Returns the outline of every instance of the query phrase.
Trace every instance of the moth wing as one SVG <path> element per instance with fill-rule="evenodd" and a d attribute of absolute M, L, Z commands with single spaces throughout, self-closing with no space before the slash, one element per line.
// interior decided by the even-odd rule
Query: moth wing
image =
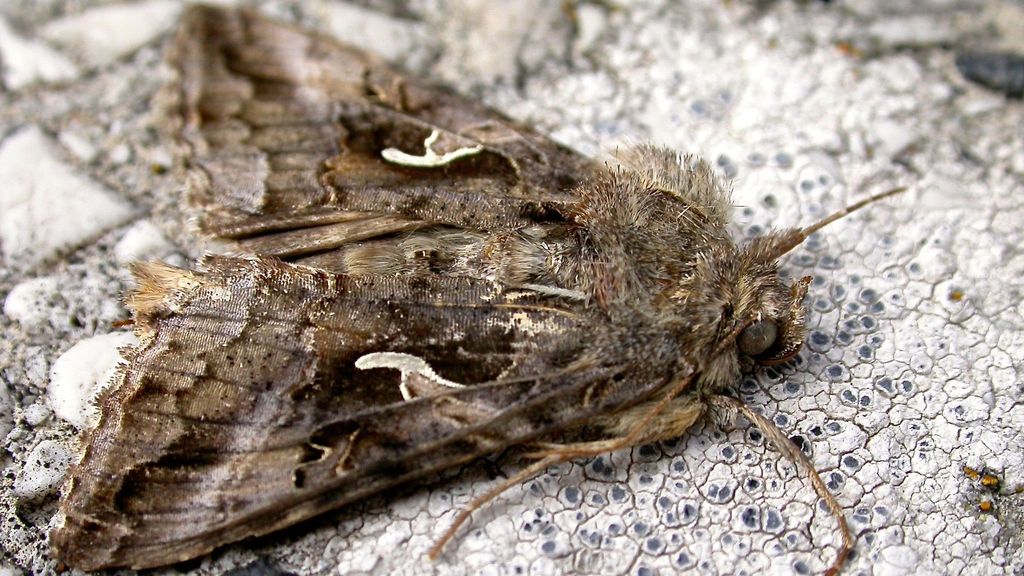
<path fill-rule="evenodd" d="M 269 255 L 290 259 L 355 242 L 439 224 L 479 230 L 506 230 L 562 217 L 559 209 L 574 200 L 572 189 L 595 170 L 595 163 L 474 102 L 396 71 L 375 57 L 325 36 L 311 34 L 267 19 L 253 12 L 195 5 L 186 12 L 173 55 L 182 79 L 176 101 L 183 119 L 182 134 L 191 151 L 189 200 L 197 210 L 200 229 L 213 237 L 237 241 L 236 253 Z"/>
<path fill-rule="evenodd" d="M 69 565 L 86 570 L 119 566 L 142 568 L 184 561 L 241 538 L 268 533 L 376 492 L 643 400 L 665 383 L 663 367 L 621 366 L 626 378 L 614 376 L 616 358 L 592 354 L 593 331 L 582 329 L 574 305 L 478 280 L 439 276 L 344 276 L 273 260 L 218 257 L 205 261 L 205 272 L 191 272 L 155 263 L 137 267 L 140 289 L 132 299 L 141 346 L 129 354 L 120 378 L 102 400 L 102 416 L 82 460 L 74 467 L 62 509 L 64 520 L 50 537 L 58 556 Z"/>

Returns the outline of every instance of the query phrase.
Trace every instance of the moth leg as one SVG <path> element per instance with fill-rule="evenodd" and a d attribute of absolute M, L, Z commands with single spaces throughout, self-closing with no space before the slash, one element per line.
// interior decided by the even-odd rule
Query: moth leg
<path fill-rule="evenodd" d="M 432 561 L 437 559 L 447 542 L 451 540 L 460 528 L 470 517 L 472 513 L 506 491 L 539 474 L 549 467 L 570 460 L 574 457 L 556 453 L 543 457 L 474 500 L 460 511 L 449 528 L 445 532 L 434 544 L 427 554 Z"/>
<path fill-rule="evenodd" d="M 846 521 L 842 508 L 830 492 L 806 455 L 770 420 L 759 414 L 744 403 L 734 398 L 718 395 L 708 397 L 709 403 L 717 408 L 741 414 L 761 430 L 765 437 L 769 439 L 777 450 L 799 467 L 802 467 L 810 479 L 817 494 L 826 504 L 836 520 L 842 540 L 836 559 L 826 572 L 826 576 L 837 576 L 854 545 L 853 538 Z"/>
<path fill-rule="evenodd" d="M 682 385 L 678 383 L 660 400 L 642 404 L 633 407 L 602 423 L 608 432 L 622 434 L 604 440 L 566 444 L 537 442 L 533 444 L 539 450 L 525 456 L 539 459 L 532 464 L 476 499 L 460 511 L 447 531 L 435 543 L 427 555 L 433 560 L 439 556 L 444 546 L 470 517 L 472 513 L 507 490 L 543 472 L 546 468 L 572 460 L 600 455 L 638 444 L 681 435 L 704 413 L 705 405 L 695 394 L 676 397 L 670 394 Z M 684 378 L 681 383 L 690 382 Z"/>
<path fill-rule="evenodd" d="M 476 510 L 505 491 L 540 473 L 548 467 L 575 459 L 602 454 L 648 441 L 682 434 L 703 411 L 703 403 L 692 395 L 678 396 L 692 381 L 689 374 L 672 383 L 658 400 L 644 403 L 626 410 L 617 417 L 603 422 L 608 432 L 614 436 L 604 440 L 571 444 L 541 444 L 542 451 L 531 455 L 539 460 L 473 501 L 458 514 L 449 529 L 441 536 L 428 553 L 430 559 L 436 559 L 445 545 Z M 680 419 L 680 409 L 685 416 Z"/>
<path fill-rule="evenodd" d="M 603 440 L 568 444 L 545 442 L 536 442 L 531 445 L 537 450 L 526 454 L 527 458 L 543 458 L 557 453 L 575 458 L 591 457 L 642 443 L 654 442 L 681 436 L 704 414 L 707 406 L 700 396 L 695 393 L 673 398 L 663 406 L 661 402 L 655 401 L 640 404 L 606 417 L 595 419 L 594 424 L 602 428 L 609 437 Z M 634 436 L 634 430 L 638 430 L 640 434 Z"/>

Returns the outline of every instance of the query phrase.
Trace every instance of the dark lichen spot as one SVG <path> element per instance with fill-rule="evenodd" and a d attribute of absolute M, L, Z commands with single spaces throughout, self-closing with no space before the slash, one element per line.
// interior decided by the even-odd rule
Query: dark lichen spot
<path fill-rule="evenodd" d="M 621 502 L 625 501 L 628 497 L 627 491 L 620 486 L 615 485 L 611 489 L 610 496 L 613 501 L 617 502 Z"/>
<path fill-rule="evenodd" d="M 640 456 L 646 458 L 654 458 L 660 455 L 656 446 L 651 444 L 646 444 L 639 447 L 638 451 Z"/>
<path fill-rule="evenodd" d="M 580 498 L 580 492 L 579 488 L 575 487 L 567 487 L 564 492 L 566 500 L 571 503 L 577 503 Z"/>
<path fill-rule="evenodd" d="M 1024 55 L 1011 51 L 965 51 L 957 54 L 955 60 L 955 64 L 960 73 L 973 82 L 1002 93 L 1009 97 L 1020 98 L 1024 95 Z"/>
<path fill-rule="evenodd" d="M 732 496 L 732 488 L 728 485 L 724 485 L 720 486 L 714 483 L 709 485 L 708 492 L 708 498 L 719 503 L 724 503 L 729 501 Z"/>
<path fill-rule="evenodd" d="M 819 260 L 819 264 L 823 269 L 830 270 L 837 270 L 841 268 L 842 264 L 841 260 L 833 256 L 827 255 L 822 255 Z"/>
<path fill-rule="evenodd" d="M 760 513 L 758 509 L 753 507 L 746 507 L 741 513 L 740 517 L 743 524 L 749 528 L 756 529 L 759 525 Z"/>
<path fill-rule="evenodd" d="M 646 540 L 645 545 L 648 551 L 652 553 L 659 553 L 664 547 L 664 542 L 660 539 L 656 537 L 653 537 Z"/>
<path fill-rule="evenodd" d="M 817 259 L 813 254 L 802 253 L 795 256 L 794 259 L 796 265 L 802 268 L 809 268 L 814 266 L 817 260 Z"/>
<path fill-rule="evenodd" d="M 696 520 L 698 513 L 697 507 L 689 503 L 685 503 L 682 508 L 682 519 L 684 523 L 688 523 Z"/>
<path fill-rule="evenodd" d="M 812 456 L 812 448 L 811 444 L 804 436 L 800 435 L 795 435 L 790 437 L 790 439 L 798 448 L 803 453 L 808 456 Z"/>

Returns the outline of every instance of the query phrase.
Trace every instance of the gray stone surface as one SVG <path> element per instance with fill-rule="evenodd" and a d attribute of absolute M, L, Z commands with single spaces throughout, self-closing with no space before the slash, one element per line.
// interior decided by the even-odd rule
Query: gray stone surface
<path fill-rule="evenodd" d="M 737 392 L 809 448 L 815 465 L 843 505 L 858 543 L 847 574 L 1023 574 L 1024 512 L 1024 305 L 1020 296 L 1024 262 L 1024 105 L 966 83 L 952 65 L 956 48 L 1024 45 L 1024 9 L 1020 2 L 969 0 L 809 2 L 720 0 L 556 3 L 471 0 L 369 0 L 357 8 L 327 1 L 259 2 L 266 12 L 331 31 L 359 30 L 365 43 L 543 129 L 587 154 L 597 154 L 628 141 L 652 141 L 705 156 L 730 178 L 735 191 L 738 236 L 774 225 L 803 224 L 868 193 L 907 185 L 907 194 L 834 224 L 787 258 L 786 272 L 812 275 L 808 343 L 795 365 L 765 370 L 737 383 Z M 108 333 L 124 314 L 117 297 L 129 284 L 121 259 L 131 254 L 182 259 L 199 253 L 176 206 L 182 177 L 172 147 L 159 136 L 149 101 L 169 76 L 160 56 L 177 3 L 160 0 L 118 3 L 83 0 L 5 0 L 0 6 L 0 51 L 5 89 L 0 95 L 0 150 L 26 140 L 45 153 L 46 175 L 8 168 L 0 185 L 0 300 L 0 436 L 5 437 L 0 484 L 0 574 L 49 574 L 58 570 L 44 543 L 66 464 L 78 451 L 75 427 L 57 416 L 47 391 L 56 361 L 78 341 Z M 808 483 L 745 423 L 707 421 L 683 438 L 559 467 L 507 493 L 482 511 L 434 564 L 423 555 L 459 507 L 517 468 L 504 459 L 466 467 L 444 480 L 383 495 L 278 536 L 227 548 L 184 567 L 193 574 L 254 573 L 548 574 L 819 573 L 832 560 L 836 535 Z M 87 218 L 61 199 L 94 193 L 119 211 L 116 218 Z M 990 492 L 963 468 L 990 471 L 1003 480 L 999 491 Z M 10 216 L 29 201 L 31 219 Z M 100 371 L 84 366 L 81 386 Z M 110 38 L 122 26 L 133 34 Z"/>

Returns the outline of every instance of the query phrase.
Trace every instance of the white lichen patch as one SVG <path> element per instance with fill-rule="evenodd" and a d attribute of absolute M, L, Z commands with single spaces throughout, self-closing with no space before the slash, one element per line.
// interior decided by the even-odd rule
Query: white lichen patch
<path fill-rule="evenodd" d="M 39 31 L 42 37 L 66 50 L 87 65 L 93 67 L 103 66 L 131 53 L 155 38 L 175 24 L 182 5 L 172 0 L 151 0 L 138 3 L 115 3 L 100 5 L 77 14 L 72 14 L 48 23 Z"/>
<path fill-rule="evenodd" d="M 121 360 L 119 349 L 139 344 L 132 332 L 114 332 L 85 339 L 77 343 L 56 360 L 51 370 L 47 394 L 47 400 L 56 415 L 80 429 L 91 428 L 99 417 L 94 401 L 99 392 L 110 383 Z"/>
<path fill-rule="evenodd" d="M 132 215 L 131 207 L 104 187 L 80 174 L 65 163 L 58 155 L 55 143 L 37 127 L 30 126 L 13 133 L 0 144 L 0 199 L 0 239 L 3 253 L 10 258 L 17 258 L 32 264 L 38 263 L 98 236 L 103 232 L 127 221 Z"/>
<path fill-rule="evenodd" d="M 59 286 L 57 277 L 38 277 L 21 282 L 12 288 L 4 302 L 3 311 L 5 315 L 26 327 L 39 327 L 49 319 L 53 300 L 59 295 Z"/>
<path fill-rule="evenodd" d="M 71 454 L 66 444 L 52 440 L 43 440 L 36 445 L 24 460 L 14 479 L 13 492 L 16 497 L 27 500 L 32 500 L 54 492 L 58 488 L 64 477 L 67 468 L 71 460 Z"/>
<path fill-rule="evenodd" d="M 369 50 L 389 60 L 398 60 L 405 57 L 430 35 L 421 22 L 392 17 L 381 12 L 346 2 L 323 3 L 321 9 L 329 31 L 341 40 Z"/>
<path fill-rule="evenodd" d="M 73 62 L 43 42 L 26 38 L 15 31 L 6 20 L 0 17 L 0 60 L 2 64 L 3 85 L 8 89 L 17 90 L 38 82 L 63 82 L 72 80 L 78 76 L 79 71 Z"/>
<path fill-rule="evenodd" d="M 118 262 L 125 264 L 135 261 L 163 259 L 175 253 L 177 249 L 150 220 L 142 220 L 132 225 L 125 233 L 114 249 L 115 256 Z"/>

